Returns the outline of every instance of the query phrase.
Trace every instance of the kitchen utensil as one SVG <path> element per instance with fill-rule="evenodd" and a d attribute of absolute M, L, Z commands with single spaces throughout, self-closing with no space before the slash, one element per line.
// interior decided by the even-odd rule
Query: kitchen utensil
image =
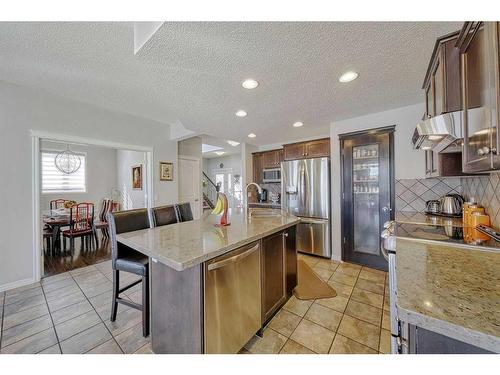
<path fill-rule="evenodd" d="M 462 207 L 464 200 L 462 196 L 458 194 L 448 194 L 440 199 L 440 207 L 441 213 L 445 214 L 456 215 L 462 213 Z"/>
<path fill-rule="evenodd" d="M 426 202 L 426 212 L 429 213 L 439 213 L 440 211 L 441 205 L 439 200 L 430 200 Z"/>

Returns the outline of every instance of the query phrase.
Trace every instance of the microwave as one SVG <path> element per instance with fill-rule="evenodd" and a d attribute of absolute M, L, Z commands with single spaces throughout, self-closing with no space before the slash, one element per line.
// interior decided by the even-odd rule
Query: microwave
<path fill-rule="evenodd" d="M 268 169 L 264 169 L 263 172 L 263 182 L 266 183 L 280 183 L 281 181 L 281 169 L 279 168 L 270 168 Z"/>

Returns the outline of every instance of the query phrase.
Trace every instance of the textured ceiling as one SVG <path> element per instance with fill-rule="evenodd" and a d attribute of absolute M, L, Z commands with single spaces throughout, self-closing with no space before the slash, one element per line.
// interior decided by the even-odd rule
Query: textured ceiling
<path fill-rule="evenodd" d="M 41 88 L 67 97 L 166 123 L 181 121 L 187 128 L 226 139 L 245 141 L 258 145 L 289 141 L 328 133 L 329 122 L 424 101 L 420 88 L 436 37 L 460 29 L 461 23 L 430 22 L 418 23 L 411 22 L 391 23 L 376 22 L 289 23 L 193 22 L 165 23 L 134 57 L 132 23 L 13 23 L 1 22 L 0 27 L 0 80 Z M 359 79 L 347 84 L 338 83 L 338 77 L 347 70 L 359 71 Z M 241 81 L 249 76 L 261 82 L 257 89 L 250 91 L 240 88 Z M 244 119 L 235 117 L 234 112 L 242 107 L 249 113 Z M 303 128 L 290 128 L 297 119 L 306 123 Z M 250 140 L 245 136 L 250 132 L 257 133 L 257 138 Z"/>

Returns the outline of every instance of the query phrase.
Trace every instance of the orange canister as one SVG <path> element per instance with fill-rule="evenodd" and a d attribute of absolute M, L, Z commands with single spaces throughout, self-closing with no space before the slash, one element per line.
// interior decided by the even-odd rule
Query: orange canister
<path fill-rule="evenodd" d="M 474 202 L 466 202 L 463 206 L 463 213 L 464 235 L 464 240 L 471 241 L 472 237 L 475 232 L 474 227 L 471 221 L 472 216 L 474 213 L 485 214 L 485 209 L 481 206 Z"/>
<path fill-rule="evenodd" d="M 472 230 L 472 240 L 488 240 L 490 237 L 481 232 L 476 229 L 475 228 L 480 225 L 490 226 L 490 218 L 488 214 L 477 212 L 473 212 L 470 218 L 471 225 L 473 229 Z"/>

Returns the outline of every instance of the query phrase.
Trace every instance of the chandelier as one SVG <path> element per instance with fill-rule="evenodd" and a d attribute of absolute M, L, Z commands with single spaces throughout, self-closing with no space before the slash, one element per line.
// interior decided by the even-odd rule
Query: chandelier
<path fill-rule="evenodd" d="M 68 175 L 74 173 L 78 171 L 81 165 L 81 159 L 79 155 L 75 153 L 70 150 L 69 145 L 67 145 L 67 149 L 57 154 L 54 159 L 54 163 L 57 169 L 61 172 Z"/>

